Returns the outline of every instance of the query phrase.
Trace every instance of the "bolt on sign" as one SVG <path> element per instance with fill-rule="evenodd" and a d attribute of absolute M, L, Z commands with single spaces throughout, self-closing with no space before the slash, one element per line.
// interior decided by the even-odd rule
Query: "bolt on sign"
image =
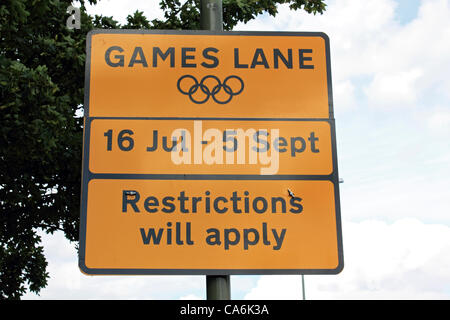
<path fill-rule="evenodd" d="M 81 271 L 88 274 L 334 274 L 343 270 L 343 259 L 335 128 L 332 99 L 329 41 L 324 33 L 98 30 L 88 33 L 85 93 L 85 115 L 79 261 Z"/>

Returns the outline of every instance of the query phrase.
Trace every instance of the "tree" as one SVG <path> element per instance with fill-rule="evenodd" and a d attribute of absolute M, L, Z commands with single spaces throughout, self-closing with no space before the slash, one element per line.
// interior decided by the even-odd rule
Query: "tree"
<path fill-rule="evenodd" d="M 159 5 L 164 12 L 164 20 L 157 19 L 150 21 L 140 11 L 128 16 L 126 25 L 121 25 L 111 17 L 90 16 L 86 13 L 85 1 L 81 1 L 81 30 L 66 28 L 67 8 L 72 1 L 46 0 L 37 1 L 17 0 L 3 0 L 0 9 L 0 169 L 0 299 L 19 299 L 28 290 L 37 293 L 46 286 L 49 275 L 46 270 L 47 264 L 38 231 L 52 233 L 58 230 L 63 231 L 67 239 L 76 242 L 78 238 L 81 177 L 82 136 L 83 124 L 82 114 L 84 91 L 85 41 L 87 32 L 95 28 L 154 29 L 200 29 L 200 0 L 162 0 Z M 288 4 L 292 10 L 302 9 L 310 13 L 322 13 L 326 6 L 323 0 L 248 0 L 223 0 L 224 30 L 231 30 L 240 22 L 248 22 L 264 11 L 276 17 L 278 4 Z M 96 4 L 97 0 L 88 0 L 92 4 Z"/>

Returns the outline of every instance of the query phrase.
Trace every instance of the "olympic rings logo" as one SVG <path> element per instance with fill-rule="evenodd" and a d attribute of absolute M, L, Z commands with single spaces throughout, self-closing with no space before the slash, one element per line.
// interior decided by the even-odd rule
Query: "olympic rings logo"
<path fill-rule="evenodd" d="M 225 104 L 231 101 L 233 97 L 240 94 L 244 89 L 244 82 L 240 77 L 233 75 L 226 77 L 222 83 L 218 77 L 212 75 L 208 75 L 202 78 L 200 82 L 192 75 L 184 75 L 178 79 L 177 86 L 178 90 L 184 95 L 188 95 L 190 100 L 194 103 L 199 104 L 206 103 L 210 97 L 218 104 Z"/>

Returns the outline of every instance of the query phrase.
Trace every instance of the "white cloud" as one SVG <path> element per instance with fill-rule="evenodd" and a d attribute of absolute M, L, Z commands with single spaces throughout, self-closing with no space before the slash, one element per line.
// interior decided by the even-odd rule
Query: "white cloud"
<path fill-rule="evenodd" d="M 406 71 L 401 71 L 393 73 L 379 73 L 375 75 L 373 80 L 369 86 L 364 89 L 369 101 L 376 106 L 388 108 L 397 107 L 409 107 L 417 102 L 417 95 L 420 77 L 423 75 L 423 71 L 417 68 Z"/>
<path fill-rule="evenodd" d="M 205 299 L 194 294 L 188 294 L 188 295 L 180 297 L 180 300 L 200 300 Z"/>
<path fill-rule="evenodd" d="M 357 106 L 357 101 L 355 95 L 355 87 L 351 80 L 346 80 L 335 83 L 333 87 L 333 104 L 339 106 L 340 110 L 344 110 L 353 109 Z"/>
<path fill-rule="evenodd" d="M 426 113 L 426 120 L 428 128 L 432 131 L 438 134 L 450 134 L 450 103 L 449 106 L 436 108 L 435 110 Z"/>
<path fill-rule="evenodd" d="M 370 103 L 376 106 L 382 106 L 388 104 L 392 106 L 399 105 L 403 102 L 410 104 L 416 102 L 417 98 L 424 98 L 429 95 L 439 95 L 444 99 L 450 97 L 446 93 L 450 87 L 447 72 L 450 67 L 450 22 L 450 8 L 449 1 L 442 0 L 423 1 L 418 13 L 418 17 L 407 25 L 386 30 L 391 36 L 383 42 L 379 42 L 376 51 L 377 58 L 374 62 L 372 72 L 374 79 L 367 92 Z"/>
<path fill-rule="evenodd" d="M 384 219 L 388 221 L 392 221 L 404 217 L 413 217 L 427 221 L 433 221 L 445 223 L 449 223 L 448 209 L 450 205 L 449 191 L 450 187 L 450 182 L 440 176 L 446 171 L 438 169 L 449 164 L 442 162 L 449 158 L 442 156 L 443 161 L 436 163 L 435 158 L 430 158 L 431 163 L 422 164 L 430 171 L 427 175 L 414 172 L 392 175 L 388 168 L 379 170 L 378 177 L 374 172 L 364 175 L 363 179 L 355 182 L 356 176 L 345 176 L 345 185 L 341 185 L 341 207 L 343 216 L 348 219 L 357 220 L 372 218 Z"/>
<path fill-rule="evenodd" d="M 157 18 L 163 18 L 163 14 L 159 7 L 159 1 L 137 0 L 130 1 L 116 0 L 101 0 L 95 5 L 86 4 L 87 13 L 91 15 L 96 15 L 111 16 L 121 24 L 126 23 L 126 17 L 133 14 L 136 10 L 143 11 L 148 20 L 152 21 L 150 20 Z"/>
<path fill-rule="evenodd" d="M 369 220 L 358 223 L 350 222 L 344 222 L 343 236 L 344 240 L 344 270 L 339 275 L 305 276 L 306 299 L 450 299 L 450 293 L 450 237 L 450 230 L 449 226 L 426 224 L 414 219 L 401 219 L 390 225 L 380 221 Z M 255 287 L 244 297 L 247 299 L 301 299 L 301 276 L 262 276 Z"/>

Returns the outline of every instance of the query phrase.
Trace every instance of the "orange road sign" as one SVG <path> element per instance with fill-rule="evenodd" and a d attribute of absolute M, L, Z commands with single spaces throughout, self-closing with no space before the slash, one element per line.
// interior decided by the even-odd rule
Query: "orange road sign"
<path fill-rule="evenodd" d="M 335 127 L 334 122 L 328 37 L 322 33 L 99 30 L 88 33 L 87 48 L 82 197 L 80 227 L 79 265 L 82 272 L 89 274 L 334 274 L 343 269 L 343 258 Z"/>

